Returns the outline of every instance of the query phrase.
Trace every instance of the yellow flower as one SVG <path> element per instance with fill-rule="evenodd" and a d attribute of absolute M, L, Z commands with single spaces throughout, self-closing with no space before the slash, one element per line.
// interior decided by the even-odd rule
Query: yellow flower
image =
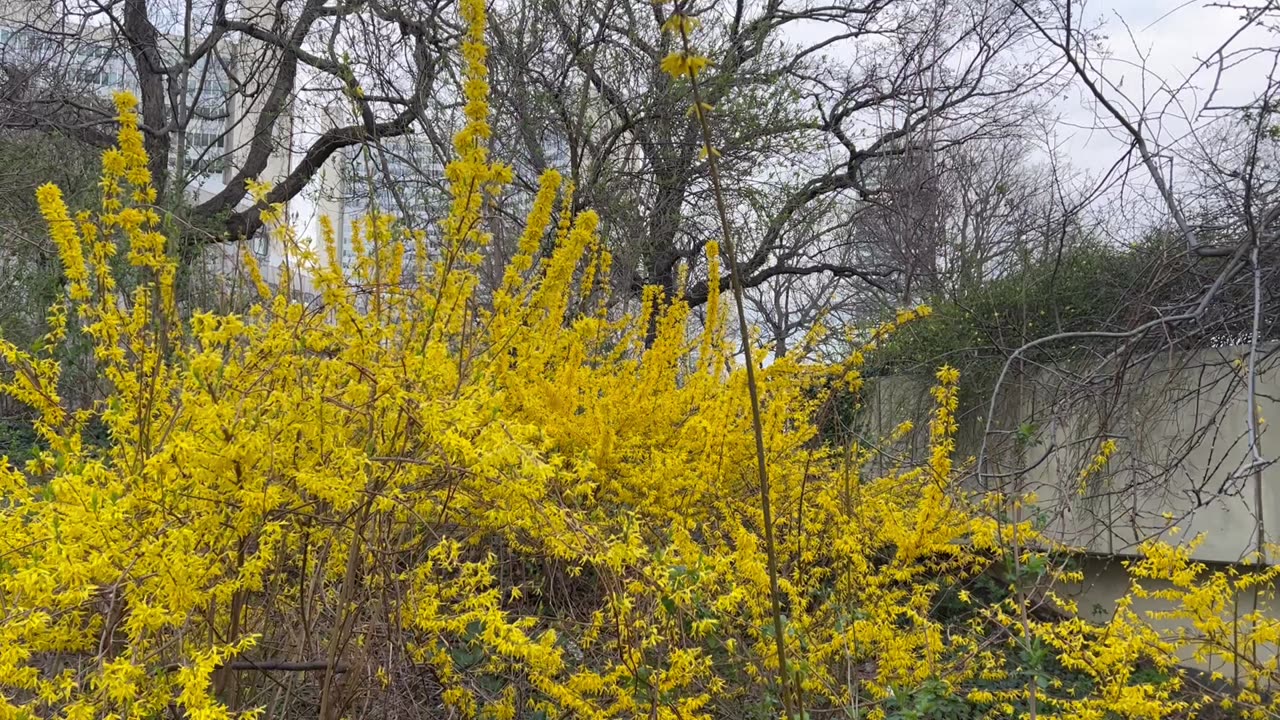
<path fill-rule="evenodd" d="M 662 24 L 662 31 L 676 35 L 686 35 L 690 34 L 698 28 L 701 24 L 698 18 L 678 13 L 674 13 Z"/>
<path fill-rule="evenodd" d="M 943 366 L 936 374 L 939 383 L 945 386 L 951 386 L 957 384 L 959 380 L 960 374 L 958 370 L 950 366 Z"/>
<path fill-rule="evenodd" d="M 1078 478 L 1081 494 L 1085 491 L 1084 481 L 1089 477 L 1102 471 L 1107 465 L 1110 459 L 1118 449 L 1118 445 L 1114 439 L 1108 438 L 1101 443 L 1098 453 L 1092 458 L 1084 469 L 1079 473 Z"/>
<path fill-rule="evenodd" d="M 668 54 L 662 61 L 660 66 L 663 71 L 675 78 L 700 74 L 709 64 L 709 59 L 703 56 L 689 55 L 679 51 Z"/>
<path fill-rule="evenodd" d="M 314 652 L 325 665 L 334 654 L 358 682 L 329 683 L 331 707 L 397 707 L 405 687 L 382 664 L 410 663 L 438 685 L 439 697 L 460 717 L 730 717 L 777 679 L 776 640 L 792 655 L 806 708 L 847 708 L 856 693 L 874 704 L 930 681 L 995 713 L 1027 706 L 1015 653 L 990 645 L 992 637 L 1036 644 L 1086 683 L 1043 683 L 1045 713 L 1082 718 L 1161 718 L 1195 714 L 1172 669 L 1183 656 L 1221 660 L 1280 637 L 1280 624 L 1227 612 L 1241 593 L 1276 583 L 1280 567 L 1215 570 L 1195 561 L 1195 544 L 1145 543 L 1129 569 L 1133 585 L 1108 617 L 1086 622 L 1053 584 L 1084 582 L 1083 573 L 1052 570 L 1060 546 L 1030 522 L 1005 518 L 1036 503 L 1034 495 L 974 497 L 956 458 L 960 371 L 938 368 L 924 453 L 897 445 L 917 424 L 894 417 L 887 436 L 847 431 L 844 388 L 861 389 L 866 357 L 900 325 L 931 314 L 923 305 L 869 331 L 848 333 L 849 357 L 829 364 L 794 351 L 758 368 L 764 452 L 773 485 L 768 526 L 752 475 L 757 450 L 738 345 L 729 338 L 719 245 L 706 243 L 707 301 L 701 318 L 680 295 L 649 287 L 632 315 L 597 300 L 611 263 L 594 211 L 577 213 L 557 171 L 543 174 L 507 267 L 491 277 L 490 210 L 512 169 L 491 160 L 484 1 L 461 0 L 464 125 L 456 136 L 442 241 L 428 250 L 424 228 L 403 229 L 384 213 L 357 218 L 344 236 L 356 262 L 343 267 L 333 224 L 320 224 L 326 262 L 302 242 L 278 205 L 263 209 L 273 247 L 289 261 L 270 286 L 249 252 L 231 311 L 177 306 L 166 230 L 156 210 L 134 99 L 120 95 L 118 147 L 104 155 L 98 209 L 71 215 L 58 188 L 43 186 L 36 196 L 67 277 L 67 293 L 48 311 L 50 345 L 76 336 L 90 347 L 94 403 L 68 405 L 59 347 L 29 352 L 0 339 L 0 394 L 30 407 L 39 448 L 22 468 L 0 458 L 0 717 L 158 717 L 171 711 L 200 720 L 254 716 L 225 705 L 231 676 L 239 698 L 266 697 L 275 686 L 267 673 L 231 673 L 228 663 Z M 1015 594 L 988 607 L 960 588 L 1000 570 L 1017 545 L 1024 565 L 1045 564 L 1036 601 L 1058 610 L 1023 624 Z M 774 630 L 764 532 L 775 533 L 780 591 L 790 600 L 780 636 Z M 1233 699 L 1255 709 L 1270 668 L 1245 669 Z M 1168 608 L 1158 625 L 1135 612 L 1135 600 L 1155 598 Z M 934 612 L 950 587 L 967 606 L 959 619 Z M 699 72 L 706 59 L 677 57 L 676 76 Z M 1105 439 L 1094 462 L 1113 457 L 1118 443 Z M 304 304 L 296 290 L 304 282 L 318 295 Z M 805 337 L 818 347 L 826 334 L 817 327 Z"/>

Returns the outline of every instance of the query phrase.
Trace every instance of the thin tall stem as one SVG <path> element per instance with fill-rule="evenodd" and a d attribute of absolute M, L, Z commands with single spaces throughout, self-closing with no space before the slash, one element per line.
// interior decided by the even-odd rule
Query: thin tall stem
<path fill-rule="evenodd" d="M 791 695 L 778 577 L 778 564 L 774 536 L 769 482 L 758 388 L 756 379 L 751 340 L 745 309 L 743 281 L 736 258 L 719 171 L 718 163 L 696 69 L 690 67 L 689 74 L 694 104 L 694 114 L 699 123 L 722 234 L 722 252 L 728 263 L 744 356 L 756 451 L 757 469 L 769 579 L 777 659 L 780 673 L 779 681 L 784 710 L 788 718 L 798 718 L 799 694 Z M 679 26 L 682 49 L 686 57 L 692 56 L 687 27 L 682 22 Z M 683 14 L 683 6 L 677 5 L 673 11 L 677 14 Z"/>

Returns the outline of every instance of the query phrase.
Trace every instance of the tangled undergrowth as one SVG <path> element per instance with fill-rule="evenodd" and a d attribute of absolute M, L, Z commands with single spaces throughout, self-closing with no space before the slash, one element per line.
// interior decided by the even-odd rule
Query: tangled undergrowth
<path fill-rule="evenodd" d="M 448 174 L 454 205 L 442 224 L 443 250 L 428 257 L 424 232 L 402 232 L 385 216 L 368 217 L 351 228 L 359 261 L 348 271 L 339 264 L 331 227 L 319 255 L 297 242 L 278 207 L 263 211 L 276 239 L 289 249 L 291 273 L 311 278 L 323 301 L 305 306 L 291 292 L 289 270 L 273 289 L 246 255 L 258 297 L 247 314 L 180 313 L 173 296 L 175 267 L 157 214 L 132 98 L 119 96 L 119 146 L 104 155 L 101 207 L 72 215 L 53 185 L 40 189 L 40 203 L 66 270 L 66 299 L 50 310 L 47 342 L 32 352 L 2 343 L 3 391 L 35 408 L 44 448 L 22 467 L 0 463 L 0 718 L 317 717 L 757 718 L 779 717 L 785 676 L 807 717 L 952 718 L 974 717 L 1157 718 L 1184 716 L 1223 699 L 1192 693 L 1174 658 L 1190 645 L 1223 659 L 1278 640 L 1262 616 L 1217 622 L 1228 582 L 1268 583 L 1274 573 L 1233 579 L 1195 567 L 1184 550 L 1152 545 L 1134 576 L 1176 580 L 1167 596 L 1201 632 L 1161 633 L 1125 604 L 1101 625 L 1074 618 L 1070 601 L 1054 596 L 1054 549 L 1008 498 L 972 498 L 959 487 L 965 464 L 953 460 L 958 371 L 940 369 L 927 430 L 905 422 L 879 442 L 822 437 L 815 421 L 831 401 L 858 387 L 860 359 L 895 327 L 880 327 L 843 363 L 818 362 L 814 349 L 822 334 L 758 372 L 789 667 L 778 668 L 745 376 L 725 333 L 726 311 L 713 282 L 706 322 L 695 331 L 683 300 L 650 290 L 639 313 L 619 317 L 606 311 L 608 260 L 592 211 L 570 215 L 569 190 L 555 171 L 546 172 L 500 289 L 481 297 L 476 272 L 488 248 L 484 207 L 510 178 L 509 168 L 489 160 L 483 2 L 463 0 L 466 118 Z M 89 409 L 69 410 L 60 399 L 56 348 L 73 325 L 92 340 L 106 394 Z M 1227 703 L 1262 718 L 1274 662 L 1262 659 Z M 899 459 L 902 442 L 927 431 L 929 457 L 918 465 Z M 126 291 L 115 279 L 119 253 L 143 280 Z M 107 443 L 86 442 L 86 429 L 99 422 L 110 431 Z M 710 278 L 719 276 L 719 250 L 710 243 Z M 686 61 L 675 70 L 692 77 L 706 65 Z M 901 313 L 899 324 L 929 313 L 920 308 Z"/>

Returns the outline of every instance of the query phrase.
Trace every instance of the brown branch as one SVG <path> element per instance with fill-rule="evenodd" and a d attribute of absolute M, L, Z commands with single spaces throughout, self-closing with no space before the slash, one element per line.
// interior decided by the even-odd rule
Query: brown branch
<path fill-rule="evenodd" d="M 264 203 L 258 203 L 231 216 L 227 222 L 225 235 L 212 237 L 206 236 L 195 240 L 209 242 L 232 241 L 250 237 L 262 227 L 261 211 L 269 205 L 286 201 L 301 192 L 333 154 L 344 148 L 383 138 L 397 137 L 409 133 L 417 110 L 411 109 L 403 112 L 392 121 L 375 124 L 371 130 L 363 124 L 345 126 L 328 130 L 312 144 L 296 167 L 268 193 Z M 204 214 L 213 216 L 215 207 L 212 200 L 197 209 Z"/>
<path fill-rule="evenodd" d="M 837 278 L 856 278 L 883 292 L 891 293 L 892 289 L 883 280 L 900 273 L 901 269 L 895 268 L 867 270 L 845 265 L 823 262 L 800 266 L 781 264 L 770 266 L 743 279 L 743 287 L 754 288 L 775 277 L 788 277 L 805 276 L 825 273 Z M 706 279 L 694 284 L 686 294 L 686 301 L 692 306 L 699 306 L 707 300 L 710 285 Z M 719 278 L 720 287 L 726 287 L 732 282 L 732 278 L 726 274 Z"/>
<path fill-rule="evenodd" d="M 262 660 L 258 661 L 243 659 L 239 659 L 220 665 L 215 669 L 228 669 L 234 671 L 280 672 L 308 672 L 329 670 L 330 665 L 325 661 L 284 661 Z M 171 663 L 160 667 L 161 672 L 175 672 L 184 666 L 180 663 Z M 349 665 L 341 664 L 335 664 L 331 671 L 336 674 L 342 674 L 350 671 Z"/>
<path fill-rule="evenodd" d="M 328 670 L 329 666 L 326 661 L 305 661 L 301 662 L 236 660 L 222 666 L 235 671 L 282 672 L 307 672 Z M 332 673 L 341 674 L 349 671 L 349 667 L 342 664 L 333 665 Z"/>

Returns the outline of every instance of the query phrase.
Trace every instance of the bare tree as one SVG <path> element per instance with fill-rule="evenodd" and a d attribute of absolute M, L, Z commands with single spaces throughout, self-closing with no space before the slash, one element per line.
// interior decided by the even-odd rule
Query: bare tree
<path fill-rule="evenodd" d="M 102 148 L 110 142 L 113 112 L 102 91 L 114 87 L 129 88 L 138 94 L 144 136 L 161 205 L 184 204 L 187 240 L 217 241 L 251 236 L 259 227 L 258 212 L 247 191 L 249 181 L 272 182 L 268 202 L 286 202 L 300 195 L 336 152 L 416 131 L 434 132 L 440 123 L 429 107 L 449 101 L 436 85 L 448 72 L 440 57 L 456 34 L 443 14 L 446 3 L 379 0 L 357 3 L 326 3 L 321 0 L 284 0 L 272 3 L 219 0 L 43 0 L 1 4 L 6 35 L 0 102 L 0 128 L 61 133 Z"/>
<path fill-rule="evenodd" d="M 1186 518 L 1160 519 L 1164 506 L 1188 513 L 1229 496 L 1245 500 L 1254 524 L 1252 540 L 1241 556 L 1261 550 L 1269 535 L 1262 513 L 1262 470 L 1273 463 L 1262 449 L 1260 377 L 1275 373 L 1280 337 L 1280 210 L 1277 121 L 1280 49 L 1273 33 L 1280 6 L 1271 2 L 1218 6 L 1240 17 L 1238 26 L 1187 75 L 1175 80 L 1147 62 L 1141 46 L 1125 71 L 1141 81 L 1124 84 L 1103 37 L 1085 27 L 1083 4 L 1069 0 L 1050 4 L 1015 3 L 1020 13 L 1059 57 L 1096 113 L 1098 130 L 1111 133 L 1125 148 L 1104 191 L 1085 193 L 1086 203 L 1109 197 L 1126 208 L 1106 229 L 1111 238 L 1138 230 L 1143 242 L 1124 248 L 1132 268 L 1114 309 L 1087 327 L 1046 329 L 996 346 L 1002 358 L 994 385 L 982 400 L 976 474 L 984 486 L 1015 492 L 1059 455 L 1071 454 L 1079 470 L 1105 438 L 1119 438 L 1135 453 L 1087 496 L 1107 506 L 1105 522 L 1116 552 L 1132 552 L 1139 542 Z M 1247 71 L 1254 80 L 1252 96 L 1227 102 L 1220 93 L 1226 75 Z M 1054 428 L 1039 451 L 1026 452 L 1026 440 L 1034 429 Z M 1069 492 L 1049 511 L 1060 519 L 1079 503 Z M 1134 395 L 1160 399 L 1162 406 L 1134 414 Z M 1062 437 L 1087 438 L 1083 447 L 1067 448 Z M 1152 216 L 1134 210 L 1143 206 L 1159 208 Z"/>
<path fill-rule="evenodd" d="M 750 288 L 793 277 L 816 276 L 839 285 L 843 295 L 890 284 L 913 271 L 898 258 L 871 260 L 849 244 L 863 240 L 847 225 L 860 207 L 896 193 L 882 168 L 905 155 L 927 156 L 939 149 L 998 134 L 1021 121 L 1026 108 L 1017 103 L 1051 75 L 1027 37 L 1032 28 L 1008 3 L 962 0 L 941 3 L 887 0 L 834 4 L 772 1 L 705 4 L 695 10 L 704 27 L 702 53 L 714 60 L 706 85 L 735 233 L 740 239 L 745 282 Z M 684 296 L 696 306 L 708 293 L 702 253 L 711 231 L 706 170 L 689 110 L 689 88 L 660 72 L 661 59 L 674 49 L 661 31 L 666 12 L 660 5 L 634 0 L 573 0 L 564 4 L 527 1 L 504 6 L 495 28 L 496 73 L 503 77 L 499 116 L 511 124 L 497 133 L 528 186 L 544 166 L 567 166 L 581 204 L 601 208 L 615 253 L 618 285 L 633 292 L 652 284 L 674 293 L 681 263 L 689 265 L 693 279 Z"/>

